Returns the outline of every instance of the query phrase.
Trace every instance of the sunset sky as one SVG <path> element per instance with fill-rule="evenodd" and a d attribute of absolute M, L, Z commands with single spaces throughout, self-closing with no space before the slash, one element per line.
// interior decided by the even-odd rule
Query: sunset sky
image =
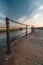
<path fill-rule="evenodd" d="M 0 0 L 0 26 L 3 26 L 1 27 L 5 26 L 5 17 L 7 16 L 11 19 L 16 20 L 18 22 L 24 23 L 30 25 L 30 26 L 34 25 L 35 27 L 39 26 L 43 26 L 43 0 Z M 14 26 L 13 22 L 12 25 Z"/>

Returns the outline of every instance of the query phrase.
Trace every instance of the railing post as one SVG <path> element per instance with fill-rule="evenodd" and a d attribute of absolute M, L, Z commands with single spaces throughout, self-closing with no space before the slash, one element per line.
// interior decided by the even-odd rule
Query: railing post
<path fill-rule="evenodd" d="M 9 19 L 10 18 L 6 17 L 6 28 L 7 40 L 7 53 L 11 52 L 10 51 L 10 42 L 9 31 Z"/>
<path fill-rule="evenodd" d="M 27 35 L 27 29 L 28 25 L 26 25 L 26 37 Z"/>
<path fill-rule="evenodd" d="M 31 33 L 35 32 L 34 31 L 34 26 L 32 26 L 31 29 Z"/>

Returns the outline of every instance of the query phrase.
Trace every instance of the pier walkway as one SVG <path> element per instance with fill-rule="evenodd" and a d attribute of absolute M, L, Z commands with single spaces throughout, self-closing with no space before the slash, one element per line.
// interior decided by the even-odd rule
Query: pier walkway
<path fill-rule="evenodd" d="M 33 32 L 35 33 L 29 34 L 26 36 L 24 36 L 15 40 L 12 45 L 13 50 L 14 48 L 14 53 L 15 53 L 13 57 L 8 61 L 8 65 L 43 65 L 43 38 L 41 39 L 37 32 Z M 11 60 L 11 61 L 10 62 L 10 60 Z M 6 63 L 6 65 L 7 65 L 7 64 Z"/>
<path fill-rule="evenodd" d="M 41 39 L 40 38 L 37 34 L 38 33 L 34 33 L 32 34 L 31 34 L 26 37 L 25 36 L 23 37 L 18 39 L 15 44 L 16 46 L 15 47 L 15 58 L 13 59 L 15 59 L 14 63 L 15 61 L 15 65 L 43 65 L 43 40 Z M 18 44 L 16 44 L 16 43 L 17 43 Z"/>

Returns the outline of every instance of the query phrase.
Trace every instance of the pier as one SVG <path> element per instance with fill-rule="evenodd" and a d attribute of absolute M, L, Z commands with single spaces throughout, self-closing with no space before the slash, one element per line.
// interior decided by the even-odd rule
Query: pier
<path fill-rule="evenodd" d="M 9 34 L 10 36 L 9 31 L 9 20 L 15 22 L 12 20 L 10 20 L 7 16 L 6 21 L 6 28 L 7 42 L 7 47 L 3 49 L 2 48 L 2 53 L 0 55 L 1 56 L 0 59 L 1 57 L 0 61 L 0 65 L 43 65 L 43 38 L 40 37 L 39 32 L 34 31 L 33 27 L 32 30 L 32 32 L 28 34 L 27 35 L 27 31 L 28 25 L 23 24 L 19 23 L 19 24 L 27 26 L 26 27 L 26 32 L 24 36 L 19 37 L 11 43 L 10 42 Z M 14 21 L 17 23 L 19 22 Z"/>

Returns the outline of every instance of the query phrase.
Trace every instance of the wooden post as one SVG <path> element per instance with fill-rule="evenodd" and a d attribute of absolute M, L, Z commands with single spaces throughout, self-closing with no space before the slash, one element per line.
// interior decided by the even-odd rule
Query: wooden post
<path fill-rule="evenodd" d="M 35 32 L 34 31 L 34 26 L 32 26 L 31 29 L 31 33 Z"/>
<path fill-rule="evenodd" d="M 10 18 L 6 17 L 6 28 L 7 40 L 7 53 L 11 52 L 10 51 L 10 42 L 9 31 L 9 19 Z"/>
<path fill-rule="evenodd" d="M 26 25 L 26 37 L 27 35 L 27 26 L 29 25 Z"/>

